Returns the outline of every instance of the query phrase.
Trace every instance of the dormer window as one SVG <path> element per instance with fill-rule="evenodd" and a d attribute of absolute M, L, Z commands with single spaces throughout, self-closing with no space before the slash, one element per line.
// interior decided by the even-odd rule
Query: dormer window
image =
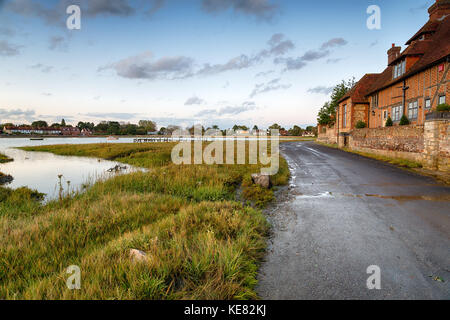
<path fill-rule="evenodd" d="M 406 60 L 404 60 L 398 63 L 394 66 L 394 71 L 393 78 L 395 79 L 405 74 L 406 70 Z"/>

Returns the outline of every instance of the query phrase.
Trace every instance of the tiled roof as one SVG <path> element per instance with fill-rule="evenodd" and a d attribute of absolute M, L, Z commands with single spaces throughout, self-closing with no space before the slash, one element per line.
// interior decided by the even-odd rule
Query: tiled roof
<path fill-rule="evenodd" d="M 413 37 L 406 42 L 406 45 L 413 43 L 411 42 L 417 39 L 421 36 L 425 34 L 433 33 L 434 32 L 438 29 L 439 25 L 439 21 L 428 21 Z"/>
<path fill-rule="evenodd" d="M 366 96 L 369 90 L 373 84 L 378 78 L 381 74 L 367 74 L 362 77 L 360 81 L 359 81 L 354 85 L 352 89 L 350 89 L 344 97 L 339 100 L 339 103 L 349 98 L 351 98 L 352 99 L 352 103 L 367 103 L 369 102 L 367 97 Z"/>
<path fill-rule="evenodd" d="M 381 74 L 368 91 L 368 95 L 385 88 L 393 84 L 400 82 L 413 75 L 433 65 L 442 61 L 446 58 L 450 56 L 450 16 L 448 16 L 441 21 L 437 21 L 438 25 L 435 32 L 429 40 L 418 41 L 407 48 L 402 54 L 401 56 L 414 54 L 423 56 L 402 76 L 393 80 L 393 66 L 388 66 Z"/>

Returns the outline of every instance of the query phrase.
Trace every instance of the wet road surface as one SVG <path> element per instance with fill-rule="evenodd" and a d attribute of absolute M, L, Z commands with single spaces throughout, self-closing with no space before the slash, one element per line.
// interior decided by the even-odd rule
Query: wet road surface
<path fill-rule="evenodd" d="M 267 216 L 274 227 L 266 258 L 260 269 L 258 292 L 262 299 L 450 299 L 450 188 L 440 185 L 433 180 L 371 159 L 318 145 L 312 142 L 293 142 L 281 144 L 280 148 L 290 167 L 292 177 L 289 189 L 280 193 L 281 200 L 270 209 Z M 379 266 L 381 271 L 381 290 L 368 290 L 366 283 L 368 277 L 367 268 L 372 265 Z"/>

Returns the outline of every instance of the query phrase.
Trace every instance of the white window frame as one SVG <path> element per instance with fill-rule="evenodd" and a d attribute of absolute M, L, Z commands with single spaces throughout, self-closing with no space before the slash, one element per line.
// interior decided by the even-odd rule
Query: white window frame
<path fill-rule="evenodd" d="M 413 120 L 417 119 L 418 115 L 418 101 L 416 100 L 417 101 L 413 101 L 408 104 L 408 119 Z"/>
<path fill-rule="evenodd" d="M 430 109 L 431 107 L 431 100 L 430 98 L 426 98 L 424 103 L 425 107 L 425 109 Z"/>
<path fill-rule="evenodd" d="M 447 103 L 446 102 L 446 96 L 444 95 L 440 95 L 442 96 L 439 96 L 438 102 L 439 101 L 438 105 L 443 104 Z M 443 102 L 440 100 L 443 99 Z"/>

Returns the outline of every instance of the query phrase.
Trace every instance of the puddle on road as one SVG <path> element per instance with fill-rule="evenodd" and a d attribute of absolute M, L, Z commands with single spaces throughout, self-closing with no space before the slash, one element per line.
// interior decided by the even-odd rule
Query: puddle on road
<path fill-rule="evenodd" d="M 371 198 L 388 199 L 395 200 L 401 202 L 414 201 L 418 201 L 422 200 L 429 201 L 446 202 L 450 202 L 450 194 L 432 196 L 420 195 L 410 195 L 406 196 L 402 195 L 398 196 L 380 195 L 376 194 L 366 194 L 362 195 L 356 194 L 343 194 L 343 196 L 349 197 L 362 198 L 367 197 Z"/>
<path fill-rule="evenodd" d="M 366 197 L 372 197 L 384 199 L 390 199 L 395 200 L 400 202 L 413 201 L 423 200 L 428 201 L 449 202 L 450 200 L 450 194 L 433 196 L 418 195 L 404 196 L 390 196 L 371 194 L 365 194 Z"/>

